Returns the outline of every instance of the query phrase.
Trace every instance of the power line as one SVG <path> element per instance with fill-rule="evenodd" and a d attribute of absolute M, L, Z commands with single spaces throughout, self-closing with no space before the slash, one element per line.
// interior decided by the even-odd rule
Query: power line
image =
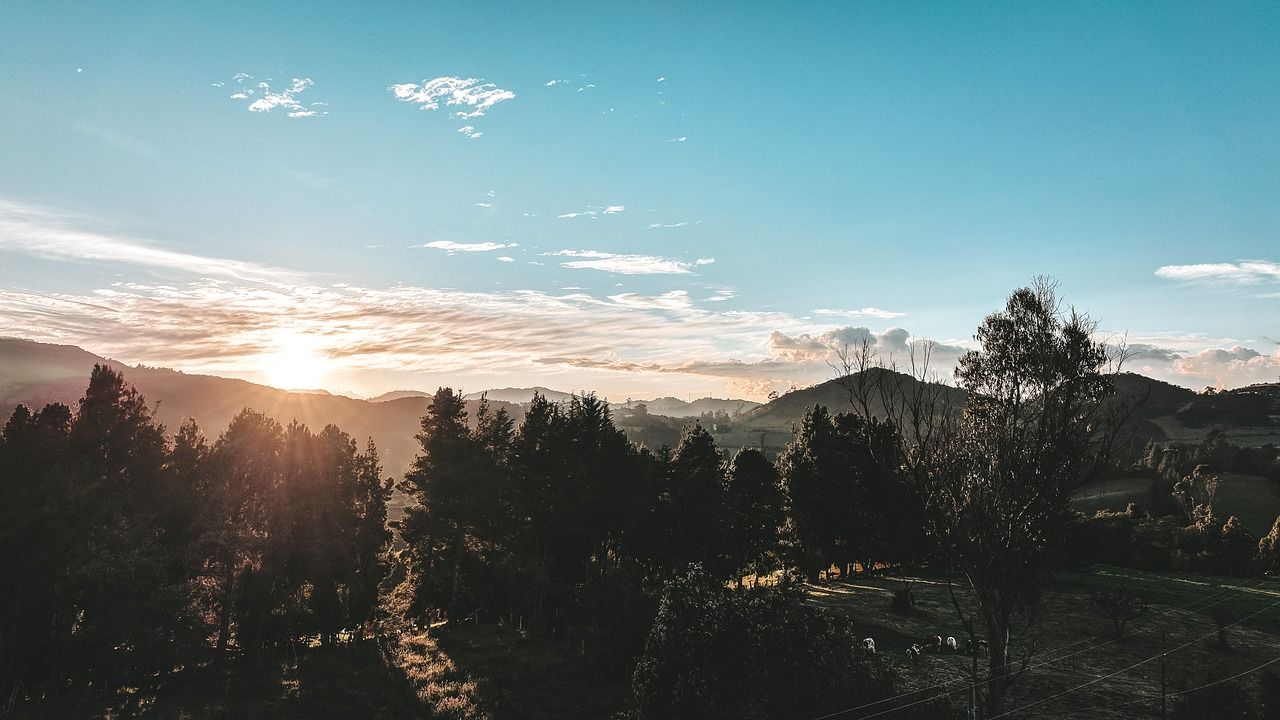
<path fill-rule="evenodd" d="M 995 679 L 989 675 L 985 679 L 973 685 L 968 677 L 958 678 L 902 693 L 886 698 L 814 718 L 811 720 L 826 720 L 873 707 L 914 695 L 962 683 L 970 683 L 973 688 L 985 686 Z M 1266 578 L 1260 574 L 1237 585 L 1221 587 L 1215 592 L 1188 602 L 1181 606 L 1169 608 L 1162 612 L 1162 617 L 1166 619 L 1172 616 L 1175 612 L 1191 610 L 1193 606 L 1227 593 L 1244 589 L 1250 584 Z M 1029 665 L 1018 672 L 1023 672 L 1044 667 L 1081 654 L 1118 642 L 1123 638 L 1117 637 L 1080 650 Z M 865 720 L 908 708 L 943 697 L 956 691 L 952 690 L 866 716 Z M 1096 638 L 1096 634 L 1047 652 L 1051 654 L 1059 652 Z M 1231 598 L 1223 598 L 1194 609 L 1201 611 Z M 1133 634 L 1146 632 L 1146 628 Z"/>
<path fill-rule="evenodd" d="M 1149 657 L 1113 672 L 1093 679 L 1069 689 L 994 716 L 987 720 L 996 720 L 1070 694 L 1090 685 L 1097 683 L 1133 669 L 1160 657 L 1166 653 L 1161 653 Z M 1251 614 L 1229 624 L 1221 626 L 1221 629 L 1232 627 L 1275 607 L 1280 605 L 1280 600 L 1277 601 Z M 1209 633 L 1195 638 L 1172 649 L 1172 652 L 1176 652 L 1200 641 L 1218 634 L 1219 629 Z"/>
<path fill-rule="evenodd" d="M 1082 708 L 1071 708 L 1058 711 L 1040 711 L 1038 716 L 1078 714 L 1118 708 L 1159 699 L 1154 695 L 1147 696 L 1108 705 L 1098 705 Z M 1169 693 L 1167 697 L 1174 697 L 1191 694 L 1211 687 L 1235 680 L 1263 669 L 1280 661 L 1280 656 L 1277 657 L 1254 667 L 1231 676 L 1185 690 Z"/>

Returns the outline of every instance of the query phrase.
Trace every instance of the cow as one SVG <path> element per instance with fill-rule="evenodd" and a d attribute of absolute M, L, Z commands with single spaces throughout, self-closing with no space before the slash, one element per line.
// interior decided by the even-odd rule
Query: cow
<path fill-rule="evenodd" d="M 874 638 L 869 637 L 862 640 L 862 646 L 866 652 L 873 655 L 876 654 L 876 646 Z"/>

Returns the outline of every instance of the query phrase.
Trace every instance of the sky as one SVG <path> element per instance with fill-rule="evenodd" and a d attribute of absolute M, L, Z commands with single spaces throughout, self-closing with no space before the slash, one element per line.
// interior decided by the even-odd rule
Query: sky
<path fill-rule="evenodd" d="M 1038 274 L 1055 277 L 1064 300 L 1097 320 L 1100 337 L 1130 347 L 1129 369 L 1193 388 L 1280 380 L 1280 5 L 1259 3 L 473 3 L 80 3 L 12 1 L 0 6 L 0 335 L 71 344 L 123 361 L 366 396 L 397 389 L 541 386 L 623 397 L 760 397 L 832 378 L 830 348 L 868 340 L 884 361 L 905 364 L 914 344 L 933 342 L 933 366 L 944 376 L 985 316 Z"/>

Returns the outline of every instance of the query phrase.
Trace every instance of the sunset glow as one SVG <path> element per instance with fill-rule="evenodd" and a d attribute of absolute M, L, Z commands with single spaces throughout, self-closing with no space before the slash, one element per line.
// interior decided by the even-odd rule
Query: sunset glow
<path fill-rule="evenodd" d="M 318 343 L 308 336 L 290 332 L 283 332 L 277 338 L 278 351 L 261 357 L 261 372 L 267 385 L 283 389 L 305 389 L 309 390 L 323 388 L 327 379 L 327 368 L 328 364 Z"/>

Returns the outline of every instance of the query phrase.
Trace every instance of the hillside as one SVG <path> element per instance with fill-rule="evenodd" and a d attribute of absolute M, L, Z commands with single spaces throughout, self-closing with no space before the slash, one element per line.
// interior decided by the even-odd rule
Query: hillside
<path fill-rule="evenodd" d="M 673 397 L 663 397 L 650 400 L 630 400 L 624 403 L 613 404 L 616 408 L 634 409 L 643 404 L 647 412 L 653 415 L 660 415 L 673 418 L 695 418 L 708 413 L 713 414 L 722 412 L 730 416 L 740 415 L 762 406 L 759 402 L 739 399 L 701 398 L 689 402 Z"/>
<path fill-rule="evenodd" d="M 418 448 L 414 435 L 429 402 L 426 396 L 411 396 L 376 402 L 326 394 L 289 392 L 240 380 L 145 367 L 130 367 L 72 346 L 51 345 L 7 338 L 0 340 L 0 404 L 6 419 L 11 409 L 19 403 L 38 407 L 53 401 L 73 406 L 82 395 L 94 364 L 107 364 L 123 373 L 126 381 L 136 386 L 156 412 L 157 418 L 172 431 L 187 417 L 194 418 L 208 437 L 215 438 L 239 411 L 247 407 L 260 410 L 285 425 L 294 419 L 317 430 L 332 422 L 361 443 L 372 436 L 379 449 L 386 473 L 399 477 L 408 468 Z M 495 403 L 520 418 L 519 406 Z"/>
<path fill-rule="evenodd" d="M 186 417 L 194 417 L 208 436 L 216 437 L 235 414 L 245 407 L 257 408 L 285 424 L 295 419 L 317 429 L 333 422 L 361 442 L 372 436 L 381 451 L 386 473 L 399 477 L 408 467 L 417 450 L 415 435 L 431 395 L 424 391 L 398 390 L 367 400 L 322 393 L 284 391 L 240 380 L 145 367 L 130 367 L 72 346 L 46 344 L 0 337 L 0 409 L 6 415 L 18 403 L 39 406 L 52 401 L 73 405 L 81 396 L 94 363 L 104 363 L 123 372 L 157 410 L 157 416 L 168 428 L 176 428 Z M 705 412 L 726 412 L 731 422 L 716 426 L 716 441 L 728 452 L 752 445 L 776 454 L 790 441 L 793 427 L 815 403 L 839 412 L 850 408 L 848 394 L 839 381 L 831 380 L 811 387 L 792 391 L 764 405 L 745 400 L 702 398 L 691 403 L 670 397 L 614 405 L 618 425 L 637 441 L 655 447 L 675 444 L 686 418 L 695 418 Z M 1218 428 L 1234 442 L 1255 445 L 1280 440 L 1280 428 L 1257 405 L 1263 397 L 1274 404 L 1280 391 L 1273 385 L 1258 385 L 1210 396 L 1128 372 L 1115 381 L 1120 393 L 1145 400 L 1135 414 L 1144 437 L 1194 442 Z M 568 393 L 536 387 L 495 389 L 466 395 L 471 412 L 483 393 L 496 408 L 504 408 L 518 421 L 523 415 L 522 407 L 536 391 L 559 403 L 573 397 Z M 917 382 L 908 376 L 883 369 L 868 370 L 868 383 L 900 383 L 909 391 Z M 963 405 L 965 391 L 949 386 L 943 391 L 955 407 Z M 873 413 L 884 414 L 877 393 L 871 393 Z M 646 413 L 636 412 L 643 402 Z"/>
<path fill-rule="evenodd" d="M 481 396 L 485 396 L 491 402 L 501 402 L 519 405 L 531 402 L 535 393 L 540 394 L 548 400 L 555 403 L 568 402 L 573 397 L 572 393 L 554 390 L 538 386 L 526 388 L 506 388 L 492 389 L 470 393 L 464 396 L 466 400 L 479 400 Z"/>

